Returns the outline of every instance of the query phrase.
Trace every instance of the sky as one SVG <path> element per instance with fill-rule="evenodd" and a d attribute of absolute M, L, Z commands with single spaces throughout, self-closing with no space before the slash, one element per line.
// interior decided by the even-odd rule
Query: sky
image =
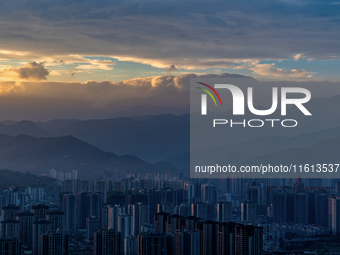
<path fill-rule="evenodd" d="M 326 81 L 338 87 L 340 80 L 340 32 L 340 1 L 275 0 L 205 1 L 171 0 L 157 1 L 145 0 L 141 1 L 83 0 L 56 1 L 40 0 L 0 0 L 0 120 L 11 119 L 47 120 L 57 118 L 105 118 L 112 117 L 131 108 L 147 105 L 175 112 L 188 111 L 188 81 L 190 77 L 212 76 L 227 73 L 251 76 L 258 80 L 315 83 L 322 85 Z"/>

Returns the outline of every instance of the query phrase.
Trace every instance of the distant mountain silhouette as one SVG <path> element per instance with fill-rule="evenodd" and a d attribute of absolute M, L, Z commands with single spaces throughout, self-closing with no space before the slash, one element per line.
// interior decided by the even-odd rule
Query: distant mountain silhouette
<path fill-rule="evenodd" d="M 88 120 L 75 122 L 56 133 L 58 135 L 72 135 L 87 142 L 94 145 L 99 148 L 119 154 L 129 154 L 136 155 L 146 160 L 155 162 L 161 159 L 177 155 L 189 151 L 189 115 L 178 116 L 172 115 L 158 115 L 156 116 L 133 118 L 122 117 L 113 119 L 97 120 Z"/>
<path fill-rule="evenodd" d="M 113 117 L 129 117 L 144 116 L 146 112 L 149 115 L 155 115 L 174 114 L 178 114 L 180 115 L 186 113 L 184 108 L 167 107 L 163 107 L 151 105 L 138 105 L 134 106 L 129 108 L 129 109 L 116 113 Z"/>
<path fill-rule="evenodd" d="M 168 114 L 163 115 L 126 117 L 120 117 L 109 119 L 77 120 L 75 119 L 59 119 L 46 122 L 40 122 L 22 121 L 13 123 L 6 121 L 7 124 L 0 124 L 0 133 L 14 136 L 22 134 L 37 137 L 43 137 L 64 136 L 71 135 L 89 143 L 105 151 L 109 151 L 120 155 L 127 154 L 136 155 L 148 161 L 157 162 L 164 158 L 171 157 L 189 151 L 189 115 L 182 115 L 180 116 Z"/>
<path fill-rule="evenodd" d="M 35 122 L 36 125 L 45 130 L 51 133 L 53 133 L 68 126 L 77 121 L 79 121 L 76 119 L 56 119 L 45 122 Z"/>
<path fill-rule="evenodd" d="M 2 120 L 4 121 L 0 121 L 0 124 L 9 125 L 11 125 L 18 122 L 19 121 L 6 120 Z"/>
<path fill-rule="evenodd" d="M 49 132 L 35 124 L 34 122 L 30 121 L 22 121 L 18 122 L 15 122 L 11 124 L 7 125 L 2 123 L 2 125 L 0 122 L 0 133 L 5 134 L 12 135 L 16 135 L 25 134 L 30 136 L 39 137 L 46 137 L 51 135 Z"/>
<path fill-rule="evenodd" d="M 71 135 L 97 147 L 102 150 L 111 152 L 117 155 L 131 154 L 150 162 L 157 162 L 166 159 L 178 166 L 185 167 L 187 159 L 183 155 L 190 151 L 190 118 L 189 114 L 180 115 L 162 114 L 164 115 L 121 117 L 109 119 L 101 119 L 83 120 L 67 119 L 53 120 L 46 122 L 36 122 L 24 121 L 12 123 L 8 121 L 0 124 L 0 133 L 12 135 L 24 134 L 36 137 L 50 137 Z M 308 146 L 308 139 L 314 143 L 327 138 L 320 137 L 321 140 L 317 140 L 312 136 L 305 141 L 302 134 L 318 132 L 327 129 L 340 126 L 340 120 L 337 116 L 340 105 L 340 96 L 335 96 L 328 98 L 315 98 L 307 105 L 313 116 L 303 116 L 300 110 L 295 107 L 288 109 L 289 118 L 296 118 L 299 122 L 298 127 L 287 130 L 280 128 L 272 128 L 268 126 L 261 128 L 232 129 L 232 135 L 227 135 L 220 140 L 219 146 L 225 147 L 222 152 L 228 153 L 231 146 L 239 152 L 238 156 L 233 153 L 235 159 L 239 157 L 245 158 L 260 156 L 268 150 L 272 152 L 291 148 L 298 146 Z M 275 112 L 271 118 L 281 119 L 286 118 Z M 226 118 L 233 118 L 231 111 L 222 114 Z M 294 137 L 302 135 L 298 140 L 288 141 L 287 137 Z M 208 139 L 203 146 L 210 144 L 209 136 L 202 136 L 201 139 Z M 246 112 L 245 119 L 250 119 L 255 117 Z M 202 134 L 208 134 L 211 130 L 202 130 Z M 243 150 L 238 150 L 236 144 L 246 143 L 239 147 Z M 262 145 L 256 142 L 256 139 L 262 139 Z M 264 137 L 270 137 L 265 144 Z M 285 135 L 281 140 L 280 135 Z M 255 147 L 262 146 L 262 148 Z"/>
<path fill-rule="evenodd" d="M 161 163 L 151 164 L 142 160 L 137 157 L 128 155 L 118 156 L 112 153 L 101 150 L 72 136 L 53 137 L 45 138 L 37 138 L 25 135 L 14 136 L 0 135 L 0 168 L 6 168 L 24 172 L 29 171 L 36 174 L 48 173 L 52 168 L 66 172 L 76 168 L 81 176 L 104 176 L 111 172 L 116 170 L 123 175 L 133 172 L 148 172 L 156 171 L 161 172 L 172 171 L 176 171 L 175 167 L 167 163 Z"/>

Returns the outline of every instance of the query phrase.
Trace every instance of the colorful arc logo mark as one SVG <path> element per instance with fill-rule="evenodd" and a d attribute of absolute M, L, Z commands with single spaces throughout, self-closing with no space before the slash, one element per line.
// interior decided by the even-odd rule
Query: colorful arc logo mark
<path fill-rule="evenodd" d="M 211 86 L 207 84 L 200 82 L 196 82 L 206 87 L 212 91 L 217 97 L 222 107 L 222 102 L 220 97 L 216 90 Z M 197 88 L 201 90 L 202 90 L 208 94 L 212 99 L 214 102 L 215 106 L 217 106 L 217 103 L 214 96 L 213 95 L 210 91 L 204 88 L 198 87 Z"/>
<path fill-rule="evenodd" d="M 222 107 L 222 102 L 220 97 L 216 90 L 211 86 L 205 83 L 200 82 L 196 82 L 206 87 L 207 89 L 199 87 L 196 87 L 199 89 L 205 92 L 206 92 L 206 94 L 202 94 L 201 97 L 201 115 L 207 115 L 207 94 L 211 97 L 214 102 L 215 106 L 217 106 L 217 103 L 214 96 L 209 90 L 211 90 L 217 97 Z"/>
<path fill-rule="evenodd" d="M 211 86 L 207 84 L 200 82 L 196 82 L 210 89 L 217 97 L 222 107 L 222 102 L 220 97 L 216 90 Z M 204 91 L 205 92 L 211 97 L 215 104 L 216 107 L 217 105 L 217 103 L 213 95 L 209 90 L 199 87 L 196 87 L 199 89 Z"/>

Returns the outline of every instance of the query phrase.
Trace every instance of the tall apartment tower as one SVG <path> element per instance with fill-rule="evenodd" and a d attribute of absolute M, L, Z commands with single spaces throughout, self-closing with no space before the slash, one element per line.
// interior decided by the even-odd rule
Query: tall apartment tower
<path fill-rule="evenodd" d="M 139 234 L 141 230 L 141 226 L 149 223 L 148 216 L 148 209 L 149 211 L 148 205 L 144 205 L 143 203 L 136 203 L 138 204 L 133 204 L 131 210 L 132 208 L 133 224 L 133 233 L 135 236 Z"/>
<path fill-rule="evenodd" d="M 195 230 L 197 231 L 177 231 L 175 237 L 175 254 L 178 255 L 193 255 L 200 254 L 200 235 L 199 231 Z"/>
<path fill-rule="evenodd" d="M 49 221 L 44 220 L 41 220 L 33 222 L 33 232 L 32 239 L 33 237 L 32 247 L 33 255 L 40 255 L 41 247 L 41 235 L 47 233 L 45 232 L 51 231 L 52 225 L 53 224 Z"/>
<path fill-rule="evenodd" d="M 68 237 L 67 235 L 63 235 L 61 231 L 57 230 L 58 231 L 51 231 L 41 235 L 40 237 L 41 247 L 40 254 L 38 255 L 67 255 L 68 253 Z"/>
<path fill-rule="evenodd" d="M 21 255 L 22 253 L 21 247 L 21 243 L 19 239 L 13 238 L 6 238 L 6 237 L 0 239 L 0 254 L 9 255 Z"/>
<path fill-rule="evenodd" d="M 331 230 L 333 235 L 340 235 L 340 197 L 330 197 L 329 200 L 329 226 Z"/>
<path fill-rule="evenodd" d="M 33 206 L 32 205 L 31 211 L 34 215 L 34 221 L 44 220 L 46 219 L 46 215 L 49 208 L 50 207 L 44 204 L 37 204 Z"/>
<path fill-rule="evenodd" d="M 78 209 L 77 213 L 78 227 L 84 229 L 86 228 L 86 219 L 94 216 L 98 218 L 100 220 L 100 224 L 101 224 L 102 218 L 102 212 L 104 197 L 103 193 L 96 192 L 96 193 L 83 192 L 79 192 L 78 195 Z"/>
<path fill-rule="evenodd" d="M 18 212 L 19 214 L 19 207 L 14 205 L 9 205 L 2 207 L 2 212 L 1 231 L 1 237 L 15 238 L 19 238 L 19 221 L 17 221 L 16 216 Z"/>
<path fill-rule="evenodd" d="M 90 218 L 87 218 L 86 221 L 86 236 L 87 240 L 92 241 L 93 239 L 94 233 L 100 230 L 100 223 L 98 218 L 94 216 Z"/>
<path fill-rule="evenodd" d="M 31 247 L 32 245 L 32 240 L 33 222 L 34 214 L 29 212 L 22 212 L 17 214 L 16 218 L 19 223 L 19 238 L 21 241 L 23 246 Z"/>
<path fill-rule="evenodd" d="M 66 230 L 71 230 L 76 229 L 76 196 L 72 194 L 64 194 L 63 197 L 62 206 L 62 210 L 64 213 L 64 223 L 63 225 Z"/>
<path fill-rule="evenodd" d="M 125 207 L 120 207 L 122 206 L 115 204 L 117 205 L 112 206 L 108 206 L 108 227 L 114 229 L 112 230 L 118 231 L 118 217 L 121 215 L 125 214 Z"/>
<path fill-rule="evenodd" d="M 88 215 L 87 202 L 87 195 L 90 193 L 86 192 L 79 192 L 77 195 L 78 199 L 78 203 L 77 218 L 77 224 L 78 228 L 85 229 L 86 227 L 86 218 L 91 216 Z"/>
<path fill-rule="evenodd" d="M 201 201 L 205 203 L 212 204 L 216 203 L 216 187 L 214 185 L 210 184 L 203 184 L 201 187 Z"/>
<path fill-rule="evenodd" d="M 242 203 L 241 204 L 241 221 L 244 222 L 249 222 L 254 223 L 254 222 L 256 219 L 257 207 L 256 209 L 257 204 L 252 202 L 246 201 Z"/>
<path fill-rule="evenodd" d="M 8 220 L 12 220 L 15 219 L 16 214 L 19 213 L 19 207 L 11 204 L 7 205 L 3 207 L 2 208 L 2 221 Z"/>
<path fill-rule="evenodd" d="M 222 222 L 228 222 L 232 220 L 232 204 L 229 202 L 221 202 L 217 203 L 217 221 Z"/>
<path fill-rule="evenodd" d="M 257 255 L 261 255 L 263 251 L 263 230 L 261 227 L 257 227 L 250 225 L 238 225 L 236 226 L 235 227 L 235 253 L 233 254 L 239 255 L 248 254 Z"/>
<path fill-rule="evenodd" d="M 121 234 L 121 247 L 122 251 L 124 247 L 124 242 L 125 238 L 126 238 L 133 235 L 133 217 L 132 215 L 128 215 L 124 214 L 118 216 L 118 230 Z"/>
<path fill-rule="evenodd" d="M 59 211 L 48 211 L 46 215 L 46 220 L 51 221 L 52 223 L 52 231 L 58 231 L 56 230 L 63 231 L 64 213 L 65 212 Z"/>
<path fill-rule="evenodd" d="M 137 254 L 140 255 L 163 255 L 167 254 L 167 235 L 163 233 L 145 232 L 141 232 L 137 237 Z"/>
<path fill-rule="evenodd" d="M 113 229 L 109 229 L 107 230 L 101 230 L 94 233 L 94 250 L 93 254 L 96 255 L 120 255 L 121 253 L 121 249 L 120 244 L 121 246 L 121 236 L 120 232 L 114 231 Z"/>

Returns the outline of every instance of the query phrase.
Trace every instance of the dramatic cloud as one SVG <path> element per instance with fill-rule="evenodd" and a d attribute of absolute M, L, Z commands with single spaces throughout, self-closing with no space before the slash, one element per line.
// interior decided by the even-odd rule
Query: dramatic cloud
<path fill-rule="evenodd" d="M 2 109 L 0 119 L 22 119 L 45 120 L 57 118 L 76 118 L 80 119 L 97 118 L 107 118 L 115 116 L 122 111 L 126 111 L 131 108 L 136 107 L 142 110 L 144 106 L 148 106 L 152 108 L 167 109 L 164 113 L 185 113 L 189 111 L 189 90 L 190 78 L 223 77 L 244 77 L 242 76 L 223 74 L 218 75 L 212 74 L 197 75 L 195 74 L 186 74 L 184 75 L 174 76 L 170 75 L 131 79 L 118 82 L 105 81 L 101 82 L 95 81 L 88 81 L 84 83 L 74 82 L 0 82 L 0 109 Z M 146 109 L 144 114 L 151 114 Z"/>
<path fill-rule="evenodd" d="M 187 109 L 189 91 L 188 86 L 190 77 L 197 77 L 193 74 L 174 76 L 170 74 L 189 72 L 226 72 L 231 70 L 257 78 L 305 82 L 311 80 L 315 81 L 328 75 L 335 80 L 339 78 L 338 69 L 339 61 L 334 61 L 333 69 L 327 68 L 327 62 L 340 59 L 340 23 L 338 18 L 340 6 L 331 1 L 257 0 L 227 1 L 223 0 L 209 1 L 185 1 L 175 0 L 153 1 L 148 0 L 142 1 L 53 1 L 37 0 L 33 2 L 24 0 L 1 1 L 0 16 L 0 99 L 1 118 L 20 118 L 45 119 L 70 117 L 75 118 L 108 117 L 134 106 L 146 104 L 159 107 L 176 107 Z M 315 82 L 311 86 L 320 86 L 318 97 L 330 92 L 322 89 L 323 83 Z M 332 94 L 339 90 L 339 84 L 334 82 Z M 123 77 L 121 82 L 101 81 L 110 79 L 117 81 L 118 77 Z M 309 64 L 310 60 L 320 61 L 321 65 Z M 130 77 L 154 76 L 153 77 L 130 79 Z M 160 76 L 164 70 L 168 70 L 168 75 Z M 318 76 L 318 70 L 324 72 L 325 76 Z M 213 77 L 208 74 L 198 77 Z"/>
<path fill-rule="evenodd" d="M 272 82 L 260 82 L 250 77 L 228 74 L 204 74 L 200 75 L 192 74 L 187 74 L 176 76 L 170 75 L 131 79 L 118 82 L 105 81 L 101 82 L 95 81 L 88 81 L 84 83 L 74 82 L 50 82 L 46 81 L 36 82 L 0 82 L 0 106 L 1 112 L 0 119 L 13 119 L 18 120 L 23 119 L 42 120 L 46 120 L 58 118 L 75 118 L 79 119 L 100 118 L 110 118 L 118 115 L 123 111 L 127 111 L 131 108 L 136 107 L 146 115 L 151 114 L 150 109 L 164 109 L 162 113 L 184 113 L 189 112 L 189 90 L 190 78 L 227 78 L 229 83 L 238 85 L 243 89 L 250 86 L 264 91 L 263 96 L 269 96 L 271 91 L 269 88 L 272 86 L 280 87 L 289 86 L 305 86 L 309 88 L 314 98 L 317 97 L 328 97 L 340 94 L 339 87 L 340 83 L 314 82 L 284 82 L 280 81 Z"/>
<path fill-rule="evenodd" d="M 294 1 L 250 1 L 230 2 L 219 0 L 213 2 L 205 1 L 194 2 L 190 1 L 168 0 L 159 2 L 151 1 L 50 1 L 38 0 L 33 4 L 23 0 L 12 1 L 2 1 L 0 13 L 0 45 L 5 45 L 8 50 L 6 54 L 18 58 L 14 53 L 17 51 L 32 52 L 41 56 L 77 54 L 83 56 L 113 56 L 119 59 L 132 59 L 139 63 L 146 63 L 164 68 L 174 65 L 178 68 L 185 69 L 214 67 L 221 68 L 229 65 L 229 59 L 290 59 L 302 53 L 305 59 L 340 59 L 339 39 L 340 40 L 338 15 L 340 7 L 331 1 L 301 1 L 297 4 L 293 4 Z M 93 69 L 98 68 L 106 70 L 112 69 L 112 63 L 93 63 L 88 65 L 80 64 L 78 69 Z M 67 63 L 67 59 L 55 59 L 62 60 Z"/>
<path fill-rule="evenodd" d="M 46 76 L 50 75 L 49 74 L 49 70 L 44 66 L 44 62 L 42 62 L 38 63 L 33 61 L 28 63 L 23 66 L 18 66 L 20 67 L 15 68 L 11 66 L 9 68 L 5 68 L 1 70 L 0 71 L 1 76 L 9 80 L 28 80 L 35 81 L 46 80 Z"/>

